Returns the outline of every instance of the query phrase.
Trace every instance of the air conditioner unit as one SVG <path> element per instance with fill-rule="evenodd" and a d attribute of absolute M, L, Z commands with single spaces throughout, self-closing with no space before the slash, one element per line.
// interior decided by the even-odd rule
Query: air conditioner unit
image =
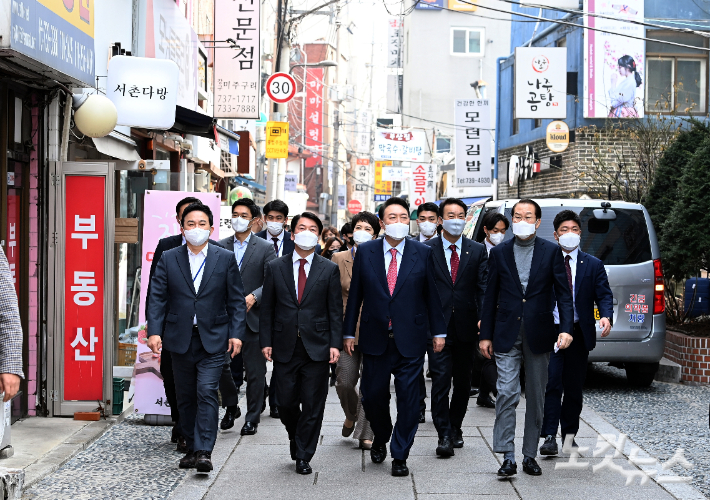
<path fill-rule="evenodd" d="M 209 173 L 205 172 L 199 172 L 195 174 L 194 181 L 194 192 L 209 192 L 210 180 Z"/>

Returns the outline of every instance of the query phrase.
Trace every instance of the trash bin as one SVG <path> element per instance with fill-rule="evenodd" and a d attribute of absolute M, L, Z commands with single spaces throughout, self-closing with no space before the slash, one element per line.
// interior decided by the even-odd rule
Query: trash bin
<path fill-rule="evenodd" d="M 124 378 L 113 377 L 113 396 L 112 415 L 119 415 L 123 412 L 124 390 Z"/>
<path fill-rule="evenodd" d="M 684 297 L 684 308 L 686 312 L 690 311 L 688 316 L 692 318 L 710 314 L 710 278 L 691 278 L 686 281 Z"/>

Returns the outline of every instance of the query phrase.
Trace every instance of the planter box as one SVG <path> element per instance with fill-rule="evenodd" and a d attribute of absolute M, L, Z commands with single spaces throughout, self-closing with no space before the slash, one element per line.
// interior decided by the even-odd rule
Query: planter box
<path fill-rule="evenodd" d="M 710 384 L 710 338 L 704 337 L 697 337 L 691 336 L 678 332 L 667 330 L 666 334 L 665 357 L 677 363 L 681 366 L 681 381 L 695 385 L 706 385 Z"/>

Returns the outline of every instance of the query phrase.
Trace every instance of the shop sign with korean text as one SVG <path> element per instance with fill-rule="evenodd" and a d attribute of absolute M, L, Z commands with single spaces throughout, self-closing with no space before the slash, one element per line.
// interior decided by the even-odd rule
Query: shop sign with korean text
<path fill-rule="evenodd" d="M 463 187 L 483 187 L 492 185 L 491 154 L 490 114 L 490 103 L 488 99 L 455 100 L 455 123 L 456 127 L 455 144 L 455 158 L 456 186 Z"/>
<path fill-rule="evenodd" d="M 304 139 L 304 143 L 310 151 L 321 151 L 324 145 L 323 132 L 323 96 L 324 86 L 323 84 L 324 72 L 323 68 L 306 69 L 306 119 L 305 123 L 306 133 Z M 304 165 L 307 169 L 324 164 L 321 156 L 315 154 L 305 160 Z"/>
<path fill-rule="evenodd" d="M 382 181 L 382 173 L 383 167 L 387 167 L 392 165 L 392 161 L 376 161 L 375 164 L 374 201 L 385 201 L 392 196 L 392 181 Z"/>
<path fill-rule="evenodd" d="M 415 9 L 420 10 L 443 10 L 445 0 L 419 0 L 415 5 Z"/>
<path fill-rule="evenodd" d="M 434 202 L 436 199 L 436 179 L 438 166 L 433 164 L 412 163 L 409 178 L 409 190 L 411 203 L 413 208 L 427 202 Z"/>
<path fill-rule="evenodd" d="M 64 348 L 64 399 L 80 401 L 103 400 L 104 327 L 105 319 L 104 301 L 105 289 L 105 180 L 104 176 L 89 176 L 67 175 L 65 179 L 66 198 L 65 221 Z"/>
<path fill-rule="evenodd" d="M 173 61 L 129 56 L 113 56 L 109 63 L 107 82 L 107 96 L 116 106 L 118 117 L 117 125 L 155 129 L 169 129 L 174 125 L 178 91 L 179 68 Z"/>
<path fill-rule="evenodd" d="M 403 23 L 402 19 L 395 17 L 388 18 L 388 34 L 387 57 L 387 68 L 402 68 L 402 37 Z"/>
<path fill-rule="evenodd" d="M 375 139 L 374 156 L 379 160 L 408 161 L 419 162 L 423 162 L 425 153 L 428 151 L 426 133 L 422 130 L 413 129 L 407 130 L 397 130 L 378 128 L 375 133 Z"/>
<path fill-rule="evenodd" d="M 226 40 L 230 38 L 236 42 L 237 48 L 230 48 L 228 43 L 217 43 L 214 52 L 214 118 L 259 118 L 260 77 L 260 2 L 255 0 L 214 0 L 215 40 Z"/>
<path fill-rule="evenodd" d="M 515 119 L 528 118 L 538 119 L 555 118 L 566 118 L 567 52 L 567 47 L 515 47 Z"/>
<path fill-rule="evenodd" d="M 282 122 L 268 121 L 266 129 L 267 134 L 266 143 L 265 157 L 271 159 L 288 158 L 289 130 L 289 122 Z"/>
<path fill-rule="evenodd" d="M 372 179 L 370 162 L 368 158 L 359 158 L 356 160 L 354 185 L 351 194 L 351 199 L 359 200 L 364 205 L 369 198 L 371 197 L 367 194 L 372 192 Z"/>

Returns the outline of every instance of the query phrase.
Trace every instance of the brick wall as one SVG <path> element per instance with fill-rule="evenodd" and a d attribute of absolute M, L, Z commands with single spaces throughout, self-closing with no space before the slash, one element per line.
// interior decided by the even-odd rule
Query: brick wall
<path fill-rule="evenodd" d="M 693 337 L 677 332 L 667 330 L 666 335 L 666 342 L 664 356 L 670 360 L 678 363 L 681 367 L 681 380 L 694 385 L 703 385 L 710 384 L 710 338 Z"/>

